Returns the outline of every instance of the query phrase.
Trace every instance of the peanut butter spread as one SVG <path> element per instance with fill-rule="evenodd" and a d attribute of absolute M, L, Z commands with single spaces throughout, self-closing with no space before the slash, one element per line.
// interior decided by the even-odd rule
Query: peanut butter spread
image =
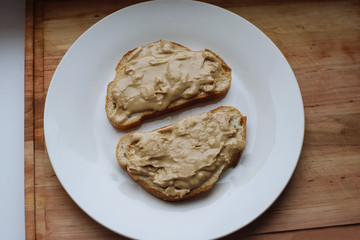
<path fill-rule="evenodd" d="M 140 46 L 127 55 L 122 60 L 117 68 L 117 73 L 113 82 L 110 87 L 110 95 L 115 109 L 110 113 L 110 117 L 113 122 L 120 123 L 124 122 L 135 113 L 147 111 L 160 111 L 166 109 L 170 104 L 182 99 L 188 99 L 193 98 L 202 93 L 210 93 L 216 90 L 217 82 L 224 78 L 224 70 L 222 67 L 222 62 L 212 53 L 208 51 L 193 51 L 165 40 L 162 40 L 145 46 Z"/>
<path fill-rule="evenodd" d="M 133 174 L 144 176 L 157 186 L 163 188 L 165 193 L 170 196 L 176 196 L 181 197 L 191 190 L 200 186 L 210 179 L 215 177 L 217 179 L 222 169 L 227 167 L 238 152 L 245 148 L 245 143 L 241 137 L 244 131 L 238 123 L 240 119 L 234 112 L 226 111 L 208 112 L 183 119 L 167 127 L 162 128 L 156 131 L 144 133 L 136 133 L 132 135 L 126 152 L 128 161 L 128 171 Z"/>

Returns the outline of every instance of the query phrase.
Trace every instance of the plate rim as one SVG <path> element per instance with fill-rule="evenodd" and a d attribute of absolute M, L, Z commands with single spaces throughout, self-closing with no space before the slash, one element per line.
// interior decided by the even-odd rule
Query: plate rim
<path fill-rule="evenodd" d="M 217 6 L 212 4 L 202 2 L 194 1 L 180 1 L 187 4 L 192 3 L 199 4 L 205 6 L 209 6 L 217 8 L 220 11 L 224 11 L 242 19 L 243 20 L 262 35 L 272 44 L 274 49 L 279 52 L 281 56 L 285 61 L 289 68 L 292 74 L 296 84 L 297 88 L 297 93 L 302 107 L 299 110 L 302 117 L 301 122 L 302 132 L 300 141 L 301 143 L 297 154 L 296 160 L 293 165 L 285 184 L 282 184 L 281 191 L 274 195 L 277 195 L 265 209 L 262 209 L 261 213 L 256 215 L 253 219 L 246 224 L 239 227 L 230 232 L 218 236 L 214 236 L 217 238 L 225 236 L 234 232 L 246 226 L 252 222 L 260 216 L 269 209 L 282 193 L 287 186 L 298 164 L 300 157 L 304 140 L 305 128 L 305 120 L 304 107 L 300 89 L 299 84 L 293 71 L 290 65 L 287 60 L 284 56 L 281 51 L 272 41 L 272 40 L 253 24 L 242 17 L 226 9 Z M 94 24 L 78 37 L 76 41 L 71 45 L 62 58 L 57 67 L 54 73 L 51 81 L 49 85 L 44 106 L 43 129 L 44 127 L 44 139 L 45 145 L 48 150 L 47 143 L 49 140 L 47 128 L 47 117 L 49 105 L 48 101 L 48 97 L 50 92 L 54 87 L 52 87 L 53 81 L 56 77 L 57 72 L 59 69 L 59 67 L 66 57 L 76 45 L 91 29 L 95 28 L 99 23 L 108 19 L 117 14 L 121 14 L 122 11 L 126 11 L 131 8 L 135 8 L 140 5 L 151 4 L 162 1 L 164 0 L 159 0 L 157 1 L 151 1 L 139 3 L 123 8 L 112 13 L 103 18 Z M 70 197 L 84 212 L 98 223 L 103 226 L 112 231 L 124 236 L 132 238 L 133 236 L 128 235 L 125 233 L 109 227 L 105 225 L 82 207 L 80 203 L 78 203 L 68 191 L 59 177 L 57 172 L 53 165 L 53 158 L 50 157 L 51 153 L 48 151 L 49 160 L 58 179 L 64 189 Z M 170 0 L 165 2 L 171 2 Z"/>

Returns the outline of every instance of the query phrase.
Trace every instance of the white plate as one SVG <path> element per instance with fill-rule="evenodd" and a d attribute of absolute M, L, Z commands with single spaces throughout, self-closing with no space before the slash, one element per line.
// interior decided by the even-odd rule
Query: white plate
<path fill-rule="evenodd" d="M 144 239 L 204 239 L 221 237 L 247 225 L 265 211 L 282 192 L 294 171 L 302 146 L 304 130 L 304 115 L 301 95 L 294 75 L 285 58 L 272 42 L 258 29 L 242 18 L 226 10 L 205 3 L 185 1 L 158 1 L 138 4 L 118 11 L 100 21 L 83 34 L 68 51 L 57 68 L 50 85 L 45 105 L 44 124 L 46 143 L 51 162 L 58 178 L 72 199 L 90 216 L 104 226 L 120 234 L 130 237 Z M 186 116 L 207 111 L 222 105 L 236 106 L 248 119 L 247 127 L 248 131 L 247 146 L 237 167 L 224 173 L 211 191 L 194 198 L 182 202 L 170 203 L 159 200 L 146 192 L 129 178 L 125 171 L 120 168 L 115 158 L 115 148 L 120 137 L 134 131 L 146 131 L 170 124 Z M 107 84 L 114 79 L 116 64 L 126 52 L 140 45 L 145 45 L 160 39 L 167 39 L 196 50 L 207 48 L 219 54 L 233 70 L 233 78 L 231 87 L 225 98 L 206 104 L 196 106 L 146 122 L 141 127 L 125 132 L 117 131 L 109 124 L 104 109 Z"/>

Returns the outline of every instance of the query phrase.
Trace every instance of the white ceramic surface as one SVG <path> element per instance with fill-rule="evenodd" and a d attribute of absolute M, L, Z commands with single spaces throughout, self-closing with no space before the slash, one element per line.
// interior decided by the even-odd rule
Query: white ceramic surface
<path fill-rule="evenodd" d="M 304 116 L 302 100 L 296 79 L 287 61 L 278 49 L 262 32 L 242 18 L 226 10 L 205 3 L 185 1 L 158 1 L 138 4 L 118 11 L 100 21 L 83 34 L 73 45 L 63 58 L 53 77 L 46 100 L 44 120 L 45 137 L 50 160 L 59 180 L 73 200 L 90 216 L 101 224 L 118 233 L 132 238 L 149 239 L 206 239 L 220 237 L 242 228 L 260 215 L 275 201 L 287 184 L 296 166 L 302 146 L 304 130 Z M 224 173 L 211 191 L 189 200 L 175 203 L 164 202 L 150 195 L 130 179 L 117 163 L 115 155 L 116 144 L 122 135 L 137 131 L 146 131 L 170 124 L 183 117 L 207 111 L 222 105 L 229 105 L 237 108 L 248 117 L 247 128 L 247 146 L 237 167 Z M 145 122 L 142 126 L 125 132 L 115 130 L 108 121 L 104 109 L 107 84 L 113 79 L 118 61 L 126 52 L 140 45 L 145 45 L 160 39 L 165 39 L 179 43 L 195 50 L 210 49 L 220 55 L 232 69 L 232 84 L 227 96 L 220 100 L 198 105 Z"/>

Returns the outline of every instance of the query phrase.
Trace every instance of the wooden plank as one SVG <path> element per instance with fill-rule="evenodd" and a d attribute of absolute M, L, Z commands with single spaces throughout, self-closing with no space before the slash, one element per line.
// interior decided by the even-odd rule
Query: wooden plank
<path fill-rule="evenodd" d="M 360 225 L 351 225 L 347 226 L 342 226 L 325 228 L 311 229 L 302 230 L 296 231 L 283 232 L 273 233 L 257 234 L 253 235 L 244 235 L 240 236 L 236 234 L 230 235 L 223 239 L 232 240 L 239 239 L 241 236 L 241 240 L 290 240 L 288 239 L 295 240 L 344 240 L 342 239 L 351 240 L 358 240 L 360 235 Z"/>
<path fill-rule="evenodd" d="M 25 84 L 24 88 L 25 90 L 24 95 L 25 99 L 24 110 L 24 150 L 24 174 L 25 214 L 25 227 L 26 239 L 35 239 L 35 215 L 34 174 L 34 130 L 33 87 L 34 80 L 33 71 L 33 50 L 34 52 L 33 43 L 34 19 L 34 3 L 32 0 L 28 0 L 26 3 L 26 14 L 25 37 Z"/>
<path fill-rule="evenodd" d="M 210 1 L 225 7 L 255 24 L 271 38 L 286 56 L 296 75 L 301 89 L 305 107 L 306 127 L 304 146 L 298 166 L 293 177 L 285 191 L 270 209 L 258 219 L 247 227 L 233 234 L 229 238 L 258 233 L 274 232 L 360 223 L 360 176 L 359 172 L 360 146 L 360 129 L 358 125 L 360 118 L 360 61 L 359 57 L 360 19 L 358 1 L 331 1 L 303 2 L 299 1 L 281 2 L 246 1 L 239 3 L 235 1 Z M 44 99 L 52 76 L 60 60 L 72 43 L 91 25 L 110 13 L 135 2 L 118 2 L 107 0 L 100 3 L 93 1 L 79 1 L 64 2 L 55 0 L 48 2 L 37 2 L 37 8 L 35 34 L 36 43 L 35 60 L 35 141 L 36 221 L 37 238 L 62 239 L 123 239 L 98 224 L 81 211 L 65 192 L 54 174 L 44 147 L 42 119 Z M 277 235 L 266 235 L 275 239 Z M 44 14 L 42 23 L 40 12 Z M 299 236 L 290 234 L 281 236 Z"/>
<path fill-rule="evenodd" d="M 269 5 L 261 7 L 255 6 L 248 6 L 243 8 L 231 7 L 230 10 L 250 21 L 266 34 L 280 49 L 287 59 L 294 71 L 301 89 L 305 107 L 342 103 L 349 101 L 360 101 L 359 91 L 360 87 L 360 54 L 360 26 L 359 1 L 335 1 L 331 2 L 319 1 L 303 3 L 299 1 L 278 5 Z"/>
<path fill-rule="evenodd" d="M 44 40 L 43 27 L 43 1 L 40 0 L 35 2 L 35 16 L 34 39 L 34 137 L 35 145 L 34 143 L 35 165 L 35 201 L 36 207 L 35 206 L 36 235 L 36 239 L 43 240 L 41 239 L 46 239 L 46 229 L 45 188 L 45 182 L 44 165 L 45 161 L 44 148 L 43 117 L 44 103 L 44 87 L 43 70 L 44 66 L 43 49 Z"/>

